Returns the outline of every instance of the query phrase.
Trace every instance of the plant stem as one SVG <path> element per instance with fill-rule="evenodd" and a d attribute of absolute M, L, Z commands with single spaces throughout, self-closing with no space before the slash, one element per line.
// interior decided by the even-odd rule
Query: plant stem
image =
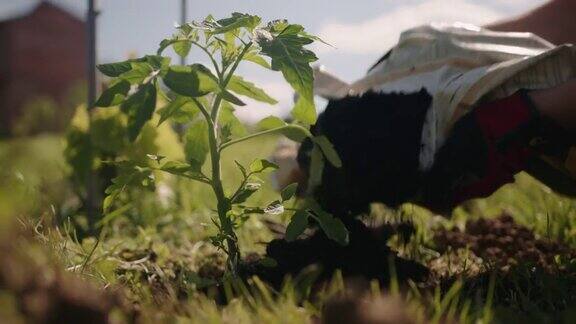
<path fill-rule="evenodd" d="M 243 58 L 247 52 L 248 52 L 252 45 L 252 42 L 248 42 L 244 47 L 242 51 L 236 59 L 229 72 L 225 80 L 224 81 L 224 87 L 226 86 L 231 79 L 236 69 Z"/>
<path fill-rule="evenodd" d="M 219 148 L 218 127 L 218 118 L 222 97 L 219 93 L 215 99 L 209 117 L 206 110 L 201 108 L 201 110 L 207 120 L 209 133 L 208 135 L 212 170 L 212 187 L 217 200 L 217 210 L 219 219 L 221 226 L 221 233 L 226 237 L 226 241 L 228 258 L 228 270 L 235 276 L 237 273 L 237 268 L 240 257 L 239 249 L 237 243 L 237 238 L 233 226 L 232 221 L 228 214 L 231 209 L 231 203 L 225 194 L 221 176 L 221 157 Z M 249 43 L 244 48 L 228 72 L 228 74 L 224 80 L 220 79 L 220 86 L 223 91 L 231 79 L 235 71 L 246 52 L 250 49 L 251 43 Z"/>
<path fill-rule="evenodd" d="M 217 200 L 217 209 L 220 225 L 219 229 L 221 233 L 225 235 L 226 239 L 228 259 L 227 267 L 230 272 L 235 275 L 237 271 L 237 266 L 239 258 L 239 250 L 237 245 L 236 238 L 231 221 L 227 215 L 231 208 L 230 202 L 226 196 L 224 190 L 221 177 L 221 156 L 218 147 L 218 132 L 217 115 L 211 116 L 203 105 L 199 101 L 194 99 L 202 114 L 205 118 L 208 124 L 208 135 L 212 173 L 212 178 L 210 182 Z M 216 104 L 220 105 L 220 101 L 215 101 L 213 111 L 217 109 Z"/>
<path fill-rule="evenodd" d="M 220 151 L 222 151 L 226 148 L 232 145 L 252 139 L 261 136 L 271 134 L 278 133 L 285 129 L 295 127 L 295 125 L 284 125 L 286 126 L 281 126 L 279 127 L 266 130 L 255 133 L 233 140 L 229 141 L 225 143 L 220 146 Z"/>
<path fill-rule="evenodd" d="M 211 61 L 214 67 L 217 74 L 218 78 L 223 78 L 223 71 L 221 71 L 214 57 L 208 50 L 208 49 L 197 42 L 195 41 L 191 41 L 191 43 L 195 45 L 204 51 L 207 55 Z"/>
<path fill-rule="evenodd" d="M 223 92 L 230 81 L 234 73 L 242 59 L 251 47 L 252 43 L 251 42 L 244 46 L 242 51 L 236 59 L 228 72 L 225 79 L 220 81 L 220 87 Z M 222 96 L 219 94 L 217 94 L 212 108 L 211 114 L 211 118 L 215 125 L 217 124 L 220 106 L 222 100 Z M 222 71 L 222 75 L 224 75 L 225 70 L 223 67 Z"/>
<path fill-rule="evenodd" d="M 217 123 L 212 123 L 209 128 L 209 141 L 211 158 L 212 174 L 212 185 L 217 201 L 217 210 L 222 232 L 226 237 L 226 242 L 228 250 L 228 269 L 234 276 L 237 272 L 237 266 L 240 256 L 236 237 L 231 220 L 227 215 L 231 208 L 230 202 L 225 194 L 221 178 L 221 173 L 220 152 L 218 151 L 217 136 Z"/>

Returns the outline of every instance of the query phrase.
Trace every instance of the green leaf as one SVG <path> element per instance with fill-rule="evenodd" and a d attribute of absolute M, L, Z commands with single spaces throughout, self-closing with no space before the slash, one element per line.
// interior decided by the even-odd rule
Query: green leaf
<path fill-rule="evenodd" d="M 169 57 L 165 57 L 157 55 L 147 55 L 143 58 L 145 62 L 146 62 L 156 70 L 164 70 L 168 68 L 170 64 L 171 60 Z"/>
<path fill-rule="evenodd" d="M 220 37 L 216 37 L 210 42 L 208 46 L 213 52 L 220 51 L 221 60 L 222 66 L 229 66 L 235 60 L 238 53 L 239 49 L 236 45 L 236 35 L 234 34 L 238 32 L 233 30 L 228 32 L 224 33 L 224 40 Z"/>
<path fill-rule="evenodd" d="M 193 25 L 189 24 L 184 24 L 176 28 L 180 31 L 170 38 L 163 39 L 160 43 L 156 54 L 160 55 L 167 48 L 172 45 L 174 50 L 178 55 L 185 56 L 187 55 L 189 51 L 193 41 L 198 41 L 198 34 L 196 29 Z"/>
<path fill-rule="evenodd" d="M 300 35 L 304 32 L 304 28 L 302 25 L 296 24 L 288 24 L 286 25 L 287 22 L 282 22 L 281 24 L 277 24 L 275 28 L 274 27 L 275 30 L 280 32 L 281 35 Z"/>
<path fill-rule="evenodd" d="M 195 115 L 198 110 L 194 102 L 189 98 L 182 96 L 177 96 L 174 100 L 170 101 L 167 105 L 157 111 L 160 116 L 160 119 L 158 123 L 158 126 L 168 119 L 180 113 L 185 111 L 191 114 L 191 118 Z M 185 106 L 189 109 L 185 109 L 184 107 Z"/>
<path fill-rule="evenodd" d="M 323 43 L 323 44 L 328 46 L 334 48 L 334 46 L 325 41 L 321 38 L 315 35 L 310 34 L 304 31 L 300 31 L 302 32 L 298 33 L 302 36 L 312 39 L 315 41 L 317 41 Z"/>
<path fill-rule="evenodd" d="M 247 135 L 248 133 L 243 123 L 235 116 L 234 112 L 234 108 L 229 104 L 223 103 L 220 109 L 219 118 L 219 122 L 221 137 L 221 142 L 224 143 L 234 138 L 241 137 Z"/>
<path fill-rule="evenodd" d="M 184 174 L 192 169 L 190 165 L 186 163 L 178 161 L 167 161 L 160 169 L 160 170 L 171 173 L 180 175 Z"/>
<path fill-rule="evenodd" d="M 337 242 L 342 245 L 347 245 L 349 241 L 349 233 L 345 226 L 340 219 L 334 217 L 330 214 L 318 208 L 314 208 L 313 212 L 317 215 L 316 219 L 327 237 Z"/>
<path fill-rule="evenodd" d="M 194 30 L 193 26 L 192 26 L 188 23 L 183 23 L 185 24 L 180 25 L 177 27 L 175 27 L 179 30 L 181 35 L 186 36 L 193 32 Z"/>
<path fill-rule="evenodd" d="M 176 96 L 181 98 L 188 99 L 188 102 L 178 107 L 172 107 L 171 104 L 174 100 L 170 101 L 168 105 L 161 108 L 162 109 L 157 110 L 161 117 L 167 114 L 170 116 L 164 116 L 167 118 L 171 118 L 173 122 L 185 124 L 193 121 L 200 111 L 198 104 L 202 105 L 206 107 L 208 103 L 205 97 L 200 97 L 195 100 L 191 100 L 187 97 L 181 96 Z M 169 113 L 168 109 L 174 109 L 170 111 L 170 114 Z"/>
<path fill-rule="evenodd" d="M 289 26 L 288 20 L 284 19 L 278 19 L 268 22 L 266 28 L 272 32 L 277 33 L 281 32 L 282 30 L 286 29 L 287 26 Z"/>
<path fill-rule="evenodd" d="M 305 231 L 308 226 L 308 213 L 305 211 L 299 210 L 292 216 L 291 220 L 286 229 L 285 235 L 285 239 L 290 242 L 295 240 Z"/>
<path fill-rule="evenodd" d="M 157 55 L 161 55 L 165 49 L 177 42 L 179 41 L 179 39 L 169 38 L 165 39 L 164 39 L 160 42 L 159 47 L 157 51 Z"/>
<path fill-rule="evenodd" d="M 234 12 L 231 17 L 218 20 L 217 22 L 220 27 L 216 28 L 210 32 L 213 34 L 220 34 L 225 33 L 232 30 L 240 28 L 246 28 L 251 31 L 257 26 L 258 26 L 261 20 L 260 17 L 247 14 L 245 14 Z"/>
<path fill-rule="evenodd" d="M 328 139 L 326 136 L 317 136 L 313 138 L 313 142 L 317 144 L 320 148 L 327 159 L 334 167 L 338 168 L 342 167 L 342 162 L 332 143 Z"/>
<path fill-rule="evenodd" d="M 107 107 L 116 106 L 122 103 L 130 89 L 130 83 L 124 80 L 120 80 L 120 81 L 113 84 L 102 93 L 97 101 L 96 100 L 95 106 L 100 107 Z"/>
<path fill-rule="evenodd" d="M 167 156 L 152 154 L 146 154 L 147 157 L 152 160 L 159 164 Z"/>
<path fill-rule="evenodd" d="M 151 169 L 137 166 L 128 162 L 126 163 L 122 163 L 118 166 L 121 170 L 118 177 L 112 179 L 112 184 L 105 189 L 106 196 L 103 203 L 103 212 L 107 214 L 112 204 L 125 189 L 132 186 L 143 187 L 153 190 L 154 188 L 154 177 Z"/>
<path fill-rule="evenodd" d="M 265 171 L 269 171 L 278 169 L 278 165 L 275 164 L 267 160 L 263 159 L 256 159 L 250 164 L 249 169 L 252 173 L 260 173 Z"/>
<path fill-rule="evenodd" d="M 320 149 L 317 145 L 314 145 L 311 152 L 311 158 L 309 175 L 308 182 L 308 188 L 314 188 L 321 184 L 324 165 L 324 159 L 322 153 Z"/>
<path fill-rule="evenodd" d="M 167 161 L 160 169 L 160 170 L 179 176 L 195 180 L 206 180 L 206 178 L 192 166 L 186 163 L 177 161 Z"/>
<path fill-rule="evenodd" d="M 154 69 L 148 63 L 142 62 L 134 62 L 134 61 L 130 63 L 132 67 L 128 72 L 122 73 L 119 77 L 124 80 L 128 81 L 131 84 L 139 84 L 143 82 L 150 76 Z"/>
<path fill-rule="evenodd" d="M 130 71 L 134 68 L 134 64 L 140 66 L 139 69 L 143 67 L 141 66 L 147 64 L 150 66 L 147 68 L 152 68 L 156 70 L 160 70 L 165 69 L 169 65 L 170 61 L 170 57 L 165 57 L 158 55 L 147 55 L 141 58 L 132 59 L 121 62 L 97 65 L 97 68 L 105 75 L 111 77 L 118 77 L 125 73 Z M 136 74 L 140 74 L 144 71 L 139 71 L 141 72 L 136 72 Z M 128 74 L 128 75 L 130 79 L 130 74 Z"/>
<path fill-rule="evenodd" d="M 299 183 L 292 183 L 284 188 L 281 192 L 282 201 L 286 201 L 291 199 L 295 194 L 297 190 L 298 184 Z"/>
<path fill-rule="evenodd" d="M 209 151 L 208 130 L 208 126 L 205 120 L 199 120 L 191 125 L 185 137 L 185 154 L 187 160 L 195 171 L 199 171 L 206 160 L 207 155 Z"/>
<path fill-rule="evenodd" d="M 279 118 L 275 116 L 268 116 L 258 122 L 257 127 L 262 130 L 268 130 L 285 126 L 287 125 L 286 122 Z"/>
<path fill-rule="evenodd" d="M 103 207 L 102 205 L 103 212 L 104 214 L 108 214 L 112 205 L 113 201 L 114 203 L 115 196 L 113 195 L 108 195 L 104 198 L 103 203 Z"/>
<path fill-rule="evenodd" d="M 288 125 L 284 127 L 279 129 L 279 133 L 294 141 L 299 142 L 303 141 L 306 137 L 310 137 L 312 136 L 310 132 L 305 128 L 301 126 L 297 125 Z"/>
<path fill-rule="evenodd" d="M 270 39 L 266 37 L 259 37 L 257 40 L 262 49 L 261 53 L 272 58 L 271 65 L 273 70 L 277 71 L 281 71 L 285 79 L 307 104 L 313 105 L 313 72 L 310 63 L 316 61 L 317 58 L 314 53 L 304 48 L 303 46 L 312 43 L 312 39 L 298 35 L 298 31 L 301 31 L 301 26 L 297 25 L 287 25 L 280 34 L 274 36 Z"/>
<path fill-rule="evenodd" d="M 296 120 L 301 122 L 307 125 L 312 125 L 316 123 L 317 118 L 317 114 L 315 106 L 313 102 L 308 100 L 303 97 L 299 97 L 294 107 L 291 112 L 292 117 Z"/>
<path fill-rule="evenodd" d="M 273 201 L 273 202 L 268 205 L 268 206 L 264 208 L 264 212 L 271 215 L 278 215 L 283 213 L 284 211 L 284 207 L 280 201 Z"/>
<path fill-rule="evenodd" d="M 189 53 L 192 46 L 192 42 L 188 40 L 178 40 L 172 44 L 172 48 L 173 48 L 175 53 L 179 55 L 181 57 L 186 57 Z"/>
<path fill-rule="evenodd" d="M 128 126 L 127 124 L 129 139 L 133 142 L 137 137 L 144 124 L 151 119 L 156 105 L 156 89 L 154 84 L 149 83 L 139 87 L 138 91 L 122 103 L 121 110 L 128 116 Z"/>
<path fill-rule="evenodd" d="M 259 101 L 268 103 L 273 105 L 277 103 L 277 101 L 265 93 L 264 90 L 258 87 L 253 83 L 245 80 L 239 76 L 232 76 L 232 77 L 227 87 L 230 91 L 235 92 L 236 94 L 245 96 L 253 99 Z"/>
<path fill-rule="evenodd" d="M 281 134 L 294 141 L 299 142 L 303 140 L 307 137 L 313 137 L 309 130 L 301 126 L 293 124 L 288 124 L 281 119 L 277 117 L 273 116 L 268 116 L 260 121 L 257 125 L 259 129 L 264 130 L 268 130 L 274 133 Z"/>
<path fill-rule="evenodd" d="M 105 75 L 109 77 L 117 77 L 126 72 L 127 72 L 132 69 L 132 67 L 130 63 L 130 61 L 124 61 L 122 62 L 103 64 L 97 65 L 98 70 Z"/>
<path fill-rule="evenodd" d="M 208 15 L 201 21 L 192 21 L 192 22 L 188 24 L 191 28 L 204 31 L 205 33 L 209 33 L 214 29 L 220 27 L 217 23 L 215 19 L 212 15 Z"/>
<path fill-rule="evenodd" d="M 267 69 L 271 69 L 271 66 L 269 62 L 265 60 L 262 56 L 258 55 L 257 53 L 249 52 L 243 58 L 243 60 L 249 61 L 253 63 L 257 64 Z"/>
<path fill-rule="evenodd" d="M 231 202 L 233 204 L 240 204 L 244 202 L 253 194 L 261 188 L 261 184 L 257 182 L 248 182 L 239 191 L 233 198 Z"/>
<path fill-rule="evenodd" d="M 171 66 L 163 79 L 165 84 L 176 93 L 184 96 L 193 97 L 199 97 L 218 90 L 218 86 L 217 79 L 208 68 L 200 64 L 194 64 L 190 66 Z"/>
<path fill-rule="evenodd" d="M 228 102 L 238 106 L 245 106 L 245 103 L 237 97 L 235 96 L 230 92 L 226 90 L 222 91 L 220 94 L 221 98 Z"/>

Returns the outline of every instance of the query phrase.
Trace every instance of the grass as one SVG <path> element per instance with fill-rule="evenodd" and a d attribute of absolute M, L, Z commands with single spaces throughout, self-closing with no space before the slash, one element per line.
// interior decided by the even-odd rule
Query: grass
<path fill-rule="evenodd" d="M 133 206 L 121 211 L 103 227 L 98 237 L 82 237 L 76 229 L 75 215 L 69 212 L 74 204 L 73 191 L 66 179 L 68 170 L 62 157 L 63 141 L 58 135 L 0 142 L 0 219 L 9 231 L 0 231 L 0 255 L 7 266 L 0 273 L 0 317 L 17 320 L 22 319 L 22 309 L 17 306 L 20 292 L 7 283 L 6 269 L 13 265 L 25 273 L 27 268 L 78 276 L 94 285 L 95 292 L 118 292 L 131 307 L 115 304 L 110 319 L 119 322 L 130 321 L 134 315 L 140 322 L 241 323 L 301 323 L 315 320 L 327 309 L 346 310 L 344 315 L 367 316 L 375 309 L 387 309 L 388 305 L 401 305 L 398 316 L 407 316 L 411 321 L 439 323 L 454 320 L 462 323 L 515 322 L 573 322 L 575 318 L 571 297 L 576 290 L 576 284 L 570 275 L 550 275 L 527 269 L 499 275 L 489 271 L 478 277 L 463 276 L 453 282 L 424 287 L 413 284 L 399 285 L 395 281 L 382 292 L 376 283 L 368 284 L 369 289 L 357 289 L 356 284 L 346 281 L 337 273 L 329 284 L 312 294 L 315 272 L 314 268 L 288 281 L 280 291 L 273 290 L 255 277 L 245 282 L 235 281 L 223 286 L 224 293 L 210 288 L 210 275 L 222 272 L 224 256 L 205 240 L 214 232 L 210 220 L 214 198 L 206 185 L 165 177 L 160 179 L 163 184 L 154 194 L 142 194 Z M 521 174 L 514 185 L 507 185 L 490 198 L 471 202 L 457 209 L 449 220 L 432 214 L 411 204 L 394 211 L 375 204 L 369 222 L 396 222 L 408 219 L 415 223 L 417 230 L 410 243 L 402 244 L 396 237 L 390 242 L 402 255 L 427 263 L 440 257 L 431 239 L 436 228 L 463 227 L 467 219 L 497 216 L 504 210 L 512 214 L 517 222 L 529 226 L 540 237 L 563 242 L 576 248 L 575 200 L 558 196 L 528 176 Z M 259 217 L 252 217 L 240 231 L 240 244 L 244 253 L 263 252 L 265 243 L 274 237 Z M 247 165 L 254 157 L 265 157 L 272 151 L 277 138 L 269 137 L 234 147 L 226 152 L 225 161 L 237 160 Z M 266 203 L 278 198 L 270 186 L 265 188 L 250 198 L 253 203 Z M 231 189 L 240 181 L 240 175 L 232 164 L 226 164 L 223 178 L 232 181 Z M 459 252 L 455 260 L 466 260 L 466 252 Z M 214 295 L 227 302 L 222 306 L 215 302 Z M 456 262 L 449 261 L 444 267 L 450 270 Z M 287 221 L 280 216 L 276 221 L 281 223 Z"/>

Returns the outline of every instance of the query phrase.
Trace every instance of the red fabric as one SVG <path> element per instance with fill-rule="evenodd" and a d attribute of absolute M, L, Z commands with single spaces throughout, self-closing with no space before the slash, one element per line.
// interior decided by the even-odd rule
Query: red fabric
<path fill-rule="evenodd" d="M 532 153 L 528 146 L 528 143 L 512 143 L 503 151 L 499 151 L 496 144 L 503 136 L 512 133 L 522 125 L 528 123 L 532 116 L 531 108 L 520 94 L 515 95 L 477 107 L 473 113 L 487 143 L 488 147 L 487 171 L 484 177 L 477 182 L 462 188 L 459 192 L 455 193 L 454 201 L 457 204 L 469 199 L 489 196 L 491 194 L 503 185 L 514 181 L 513 176 L 525 168 L 526 162 Z"/>
<path fill-rule="evenodd" d="M 474 112 L 478 123 L 487 139 L 498 139 L 518 128 L 530 120 L 532 113 L 524 98 L 519 93 L 497 101 L 491 102 L 477 108 Z"/>

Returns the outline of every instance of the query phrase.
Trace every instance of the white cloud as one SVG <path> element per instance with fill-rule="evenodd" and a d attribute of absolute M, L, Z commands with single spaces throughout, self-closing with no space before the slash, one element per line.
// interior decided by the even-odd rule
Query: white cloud
<path fill-rule="evenodd" d="M 335 22 L 324 25 L 317 34 L 329 43 L 336 46 L 336 50 L 325 46 L 314 47 L 315 52 L 324 53 L 329 51 L 356 54 L 380 54 L 395 44 L 401 32 L 409 28 L 435 21 L 450 22 L 462 22 L 482 25 L 496 20 L 502 17 L 502 13 L 478 2 L 474 3 L 464 0 L 431 0 L 416 4 L 406 4 L 384 13 L 378 17 L 359 23 L 348 24 Z"/>

